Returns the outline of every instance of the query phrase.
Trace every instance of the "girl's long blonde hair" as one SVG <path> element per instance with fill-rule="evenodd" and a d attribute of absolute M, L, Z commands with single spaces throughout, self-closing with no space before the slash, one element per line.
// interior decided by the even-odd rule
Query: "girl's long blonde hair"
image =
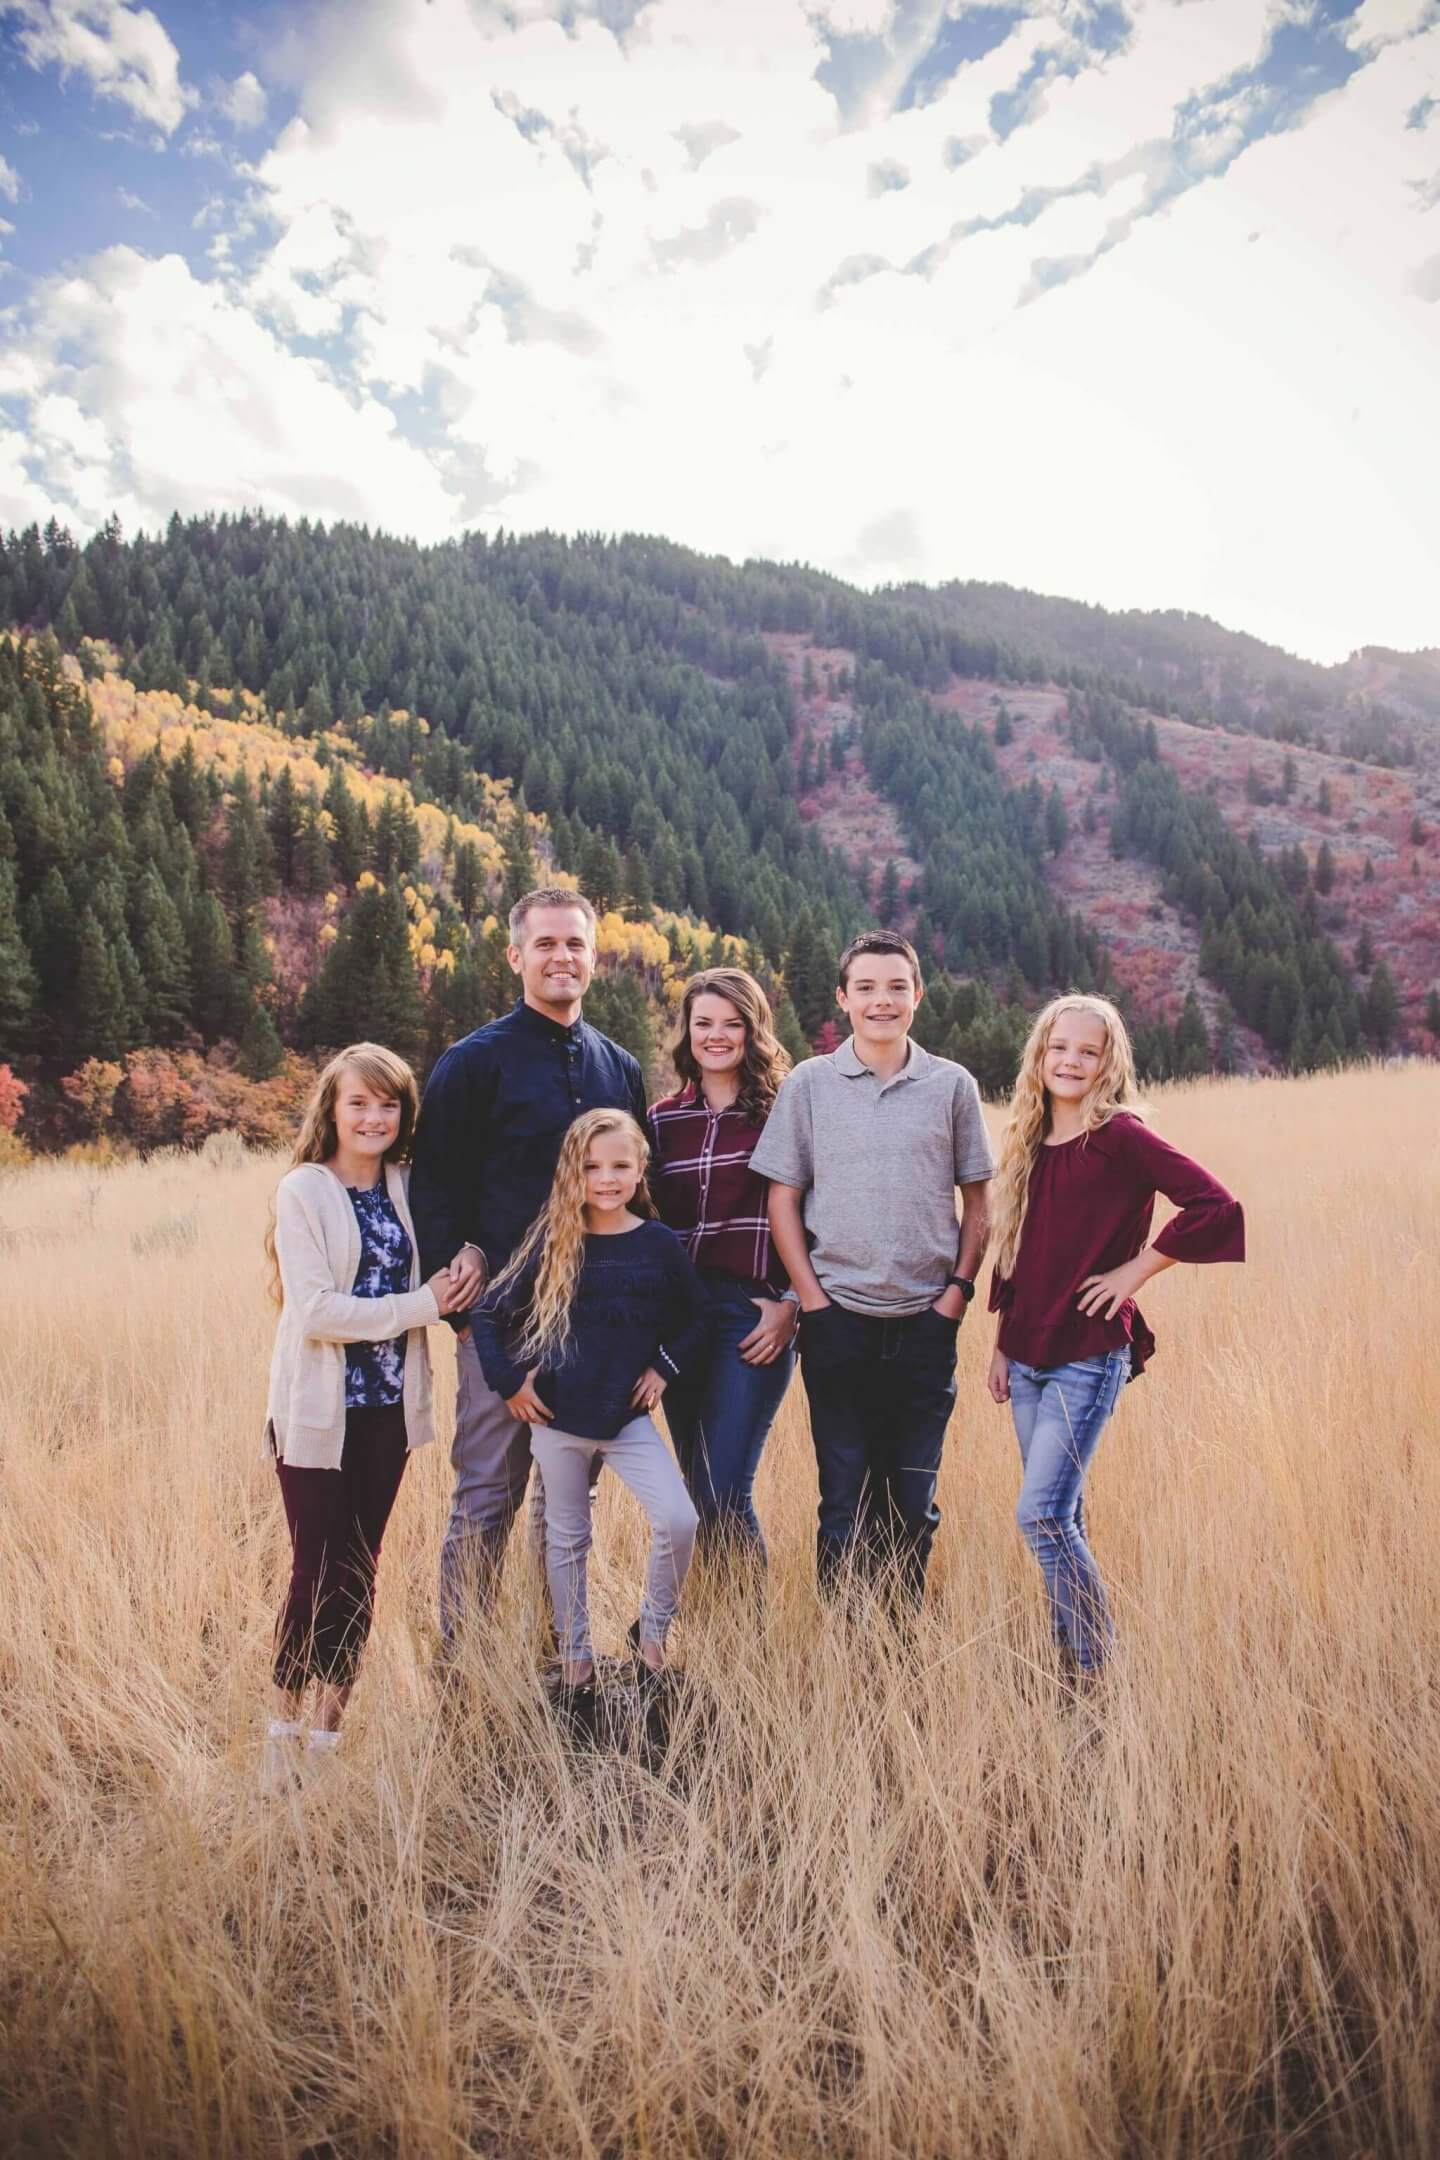
<path fill-rule="evenodd" d="M 634 1147 L 640 1177 L 628 1209 L 642 1217 L 653 1218 L 657 1212 L 648 1190 L 645 1174 L 650 1153 L 647 1137 L 633 1118 L 624 1111 L 600 1108 L 583 1114 L 569 1128 L 563 1140 L 549 1198 L 512 1257 L 491 1286 L 491 1295 L 509 1286 L 538 1260 L 523 1327 L 514 1354 L 525 1364 L 553 1367 L 563 1360 L 571 1338 L 571 1312 L 583 1258 L 586 1154 L 596 1140 L 610 1133 L 622 1134 Z"/>
<path fill-rule="evenodd" d="M 385 1152 L 384 1163 L 407 1160 L 420 1107 L 419 1087 L 414 1073 L 404 1059 L 384 1046 L 367 1041 L 348 1046 L 335 1055 L 322 1070 L 306 1106 L 290 1158 L 290 1168 L 309 1163 L 326 1163 L 336 1152 L 339 1144 L 335 1105 L 343 1076 L 352 1070 L 376 1096 L 399 1103 L 401 1114 L 396 1139 Z M 282 1289 L 275 1247 L 275 1214 L 273 1199 L 264 1244 L 269 1267 L 271 1295 L 277 1306 L 282 1303 Z"/>
<path fill-rule="evenodd" d="M 1064 1014 L 1079 1013 L 1098 1018 L 1106 1031 L 1105 1050 L 1093 1084 L 1081 1103 L 1082 1135 L 1103 1127 L 1119 1110 L 1141 1116 L 1131 1042 L 1122 1016 L 1110 1001 L 1100 996 L 1071 992 L 1054 999 L 1037 1015 L 1025 1045 L 1011 1100 L 1010 1113 L 1001 1141 L 996 1175 L 992 1254 L 998 1275 L 1011 1277 L 1022 1240 L 1033 1167 L 1050 1126 L 1050 1107 L 1042 1076 L 1043 1060 L 1055 1022 Z"/>

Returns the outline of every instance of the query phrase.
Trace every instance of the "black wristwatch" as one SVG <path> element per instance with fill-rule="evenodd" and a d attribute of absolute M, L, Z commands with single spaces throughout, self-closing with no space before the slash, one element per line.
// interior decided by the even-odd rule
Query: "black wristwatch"
<path fill-rule="evenodd" d="M 957 1274 L 951 1274 L 947 1279 L 947 1288 L 951 1285 L 958 1287 L 961 1291 L 964 1303 L 968 1306 L 974 1299 L 976 1294 L 976 1285 L 973 1279 L 963 1277 Z"/>

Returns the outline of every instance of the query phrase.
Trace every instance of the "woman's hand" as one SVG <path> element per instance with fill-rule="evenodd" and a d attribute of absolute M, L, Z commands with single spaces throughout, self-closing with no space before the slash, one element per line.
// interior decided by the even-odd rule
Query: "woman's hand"
<path fill-rule="evenodd" d="M 1114 1269 L 1085 1279 L 1077 1299 L 1078 1308 L 1088 1316 L 1113 1319 L 1127 1300 L 1131 1298 L 1155 1270 L 1144 1264 L 1145 1256 L 1140 1255 Z"/>
<path fill-rule="evenodd" d="M 554 1413 L 538 1396 L 534 1386 L 541 1368 L 537 1367 L 528 1372 L 521 1387 L 510 1397 L 506 1399 L 506 1406 L 513 1416 L 525 1423 L 547 1425 L 553 1421 Z"/>
<path fill-rule="evenodd" d="M 758 1297 L 751 1300 L 759 1310 L 761 1317 L 754 1329 L 738 1345 L 742 1361 L 757 1366 L 769 1365 L 781 1355 L 793 1339 L 798 1321 L 798 1307 L 794 1302 Z"/>
<path fill-rule="evenodd" d="M 997 1347 L 992 1356 L 986 1382 L 987 1390 L 997 1405 L 1003 1405 L 1010 1400 L 1009 1358 Z"/>
<path fill-rule="evenodd" d="M 666 1377 L 652 1367 L 647 1367 L 641 1373 L 633 1387 L 630 1400 L 633 1407 L 651 1412 L 658 1404 L 667 1384 Z"/>

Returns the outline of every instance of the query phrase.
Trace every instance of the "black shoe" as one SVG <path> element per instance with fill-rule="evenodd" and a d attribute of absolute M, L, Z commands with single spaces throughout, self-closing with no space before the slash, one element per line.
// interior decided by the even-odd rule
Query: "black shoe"
<path fill-rule="evenodd" d="M 573 1743 L 580 1746 L 594 1745 L 597 1739 L 599 1706 L 596 1683 L 593 1677 L 582 1683 L 572 1685 L 561 1682 L 554 1692 L 553 1705 L 557 1719 Z"/>

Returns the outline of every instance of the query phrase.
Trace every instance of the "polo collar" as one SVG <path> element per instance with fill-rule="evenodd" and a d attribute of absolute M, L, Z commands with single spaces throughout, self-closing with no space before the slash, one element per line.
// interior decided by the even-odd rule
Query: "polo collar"
<path fill-rule="evenodd" d="M 517 1023 L 536 1035 L 539 1039 L 568 1044 L 581 1041 L 585 1025 L 583 1015 L 574 1022 L 565 1026 L 551 1020 L 527 1003 L 522 997 L 512 1010 Z"/>
<path fill-rule="evenodd" d="M 909 1042 L 907 1063 L 888 1080 L 880 1081 L 878 1075 L 858 1056 L 852 1036 L 846 1038 L 832 1055 L 832 1061 L 840 1072 L 848 1078 L 874 1078 L 882 1089 L 908 1081 L 922 1078 L 931 1056 L 912 1037 Z"/>

